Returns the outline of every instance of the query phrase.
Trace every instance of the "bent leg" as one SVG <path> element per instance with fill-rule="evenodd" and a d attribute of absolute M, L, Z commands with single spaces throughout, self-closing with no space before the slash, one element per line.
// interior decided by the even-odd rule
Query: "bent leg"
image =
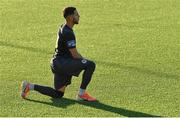
<path fill-rule="evenodd" d="M 83 74 L 82 81 L 80 88 L 82 89 L 86 89 L 86 88 L 91 80 L 92 76 L 96 66 L 94 62 L 89 60 L 81 59 L 73 59 L 75 60 L 70 60 L 68 64 L 67 62 L 66 65 L 65 65 L 63 70 L 64 72 L 64 73 L 76 76 L 78 76 L 81 71 L 84 70 Z"/>
<path fill-rule="evenodd" d="M 65 89 L 67 85 L 71 84 L 71 78 L 72 76 L 57 74 L 58 73 L 54 73 L 54 88 L 56 89 L 50 88 L 52 87 L 43 86 L 35 84 L 34 86 L 34 90 L 35 90 L 42 94 L 49 96 L 53 98 L 60 98 L 64 96 Z"/>
<path fill-rule="evenodd" d="M 82 89 L 86 89 L 86 88 L 91 80 L 93 73 L 95 69 L 95 65 L 96 66 L 94 62 L 90 61 L 89 61 L 87 66 L 83 74 L 82 82 L 80 88 Z"/>
<path fill-rule="evenodd" d="M 86 88 L 91 80 L 93 72 L 94 72 L 95 68 L 95 63 L 89 60 L 83 59 L 61 59 L 63 58 L 54 60 L 54 62 L 52 66 L 55 71 L 53 71 L 60 74 L 60 75 L 64 74 L 65 75 L 74 76 L 78 76 L 83 69 L 84 71 L 82 79 L 82 82 L 80 88 L 85 89 L 86 89 Z"/>
<path fill-rule="evenodd" d="M 34 90 L 37 91 L 42 94 L 49 96 L 53 98 L 60 98 L 64 96 L 64 92 L 59 91 L 52 88 L 51 87 L 43 86 L 35 84 L 34 86 Z"/>

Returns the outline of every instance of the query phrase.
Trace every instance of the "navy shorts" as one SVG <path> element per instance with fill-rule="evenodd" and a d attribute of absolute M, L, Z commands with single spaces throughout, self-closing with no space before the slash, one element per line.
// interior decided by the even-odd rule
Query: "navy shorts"
<path fill-rule="evenodd" d="M 89 63 L 93 62 L 92 61 L 84 59 L 75 59 L 59 57 L 56 57 L 51 59 L 51 69 L 54 75 L 54 86 L 56 90 L 57 90 L 64 86 L 70 85 L 71 83 L 72 76 L 76 76 L 78 77 L 81 71 L 85 69 Z"/>
<path fill-rule="evenodd" d="M 71 84 L 71 82 L 72 76 L 65 75 L 57 74 L 59 73 L 54 73 L 54 88 L 57 90 L 64 86 L 67 86 Z"/>

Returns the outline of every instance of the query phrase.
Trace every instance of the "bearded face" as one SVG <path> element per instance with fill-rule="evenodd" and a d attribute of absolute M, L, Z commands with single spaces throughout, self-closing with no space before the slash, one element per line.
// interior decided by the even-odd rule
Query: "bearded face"
<path fill-rule="evenodd" d="M 75 24 L 79 24 L 79 18 L 80 16 L 78 12 L 76 11 L 78 10 L 75 10 L 73 16 L 73 23 Z"/>

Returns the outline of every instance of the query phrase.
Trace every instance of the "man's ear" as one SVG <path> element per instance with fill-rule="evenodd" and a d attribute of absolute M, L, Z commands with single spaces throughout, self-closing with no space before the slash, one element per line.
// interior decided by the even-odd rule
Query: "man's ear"
<path fill-rule="evenodd" d="M 70 16 L 69 16 L 71 21 L 73 21 L 73 15 L 72 15 Z"/>
<path fill-rule="evenodd" d="M 67 15 L 66 20 L 72 20 L 72 16 L 68 16 Z"/>

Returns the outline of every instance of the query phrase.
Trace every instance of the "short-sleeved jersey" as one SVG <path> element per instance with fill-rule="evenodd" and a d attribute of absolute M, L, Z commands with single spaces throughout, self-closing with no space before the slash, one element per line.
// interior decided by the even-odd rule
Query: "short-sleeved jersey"
<path fill-rule="evenodd" d="M 76 39 L 74 33 L 72 29 L 66 25 L 62 25 L 59 30 L 58 33 L 58 35 L 56 45 L 55 52 L 55 56 L 60 56 L 66 58 L 72 58 L 72 56 L 69 50 L 69 49 L 77 47 L 76 46 Z"/>

